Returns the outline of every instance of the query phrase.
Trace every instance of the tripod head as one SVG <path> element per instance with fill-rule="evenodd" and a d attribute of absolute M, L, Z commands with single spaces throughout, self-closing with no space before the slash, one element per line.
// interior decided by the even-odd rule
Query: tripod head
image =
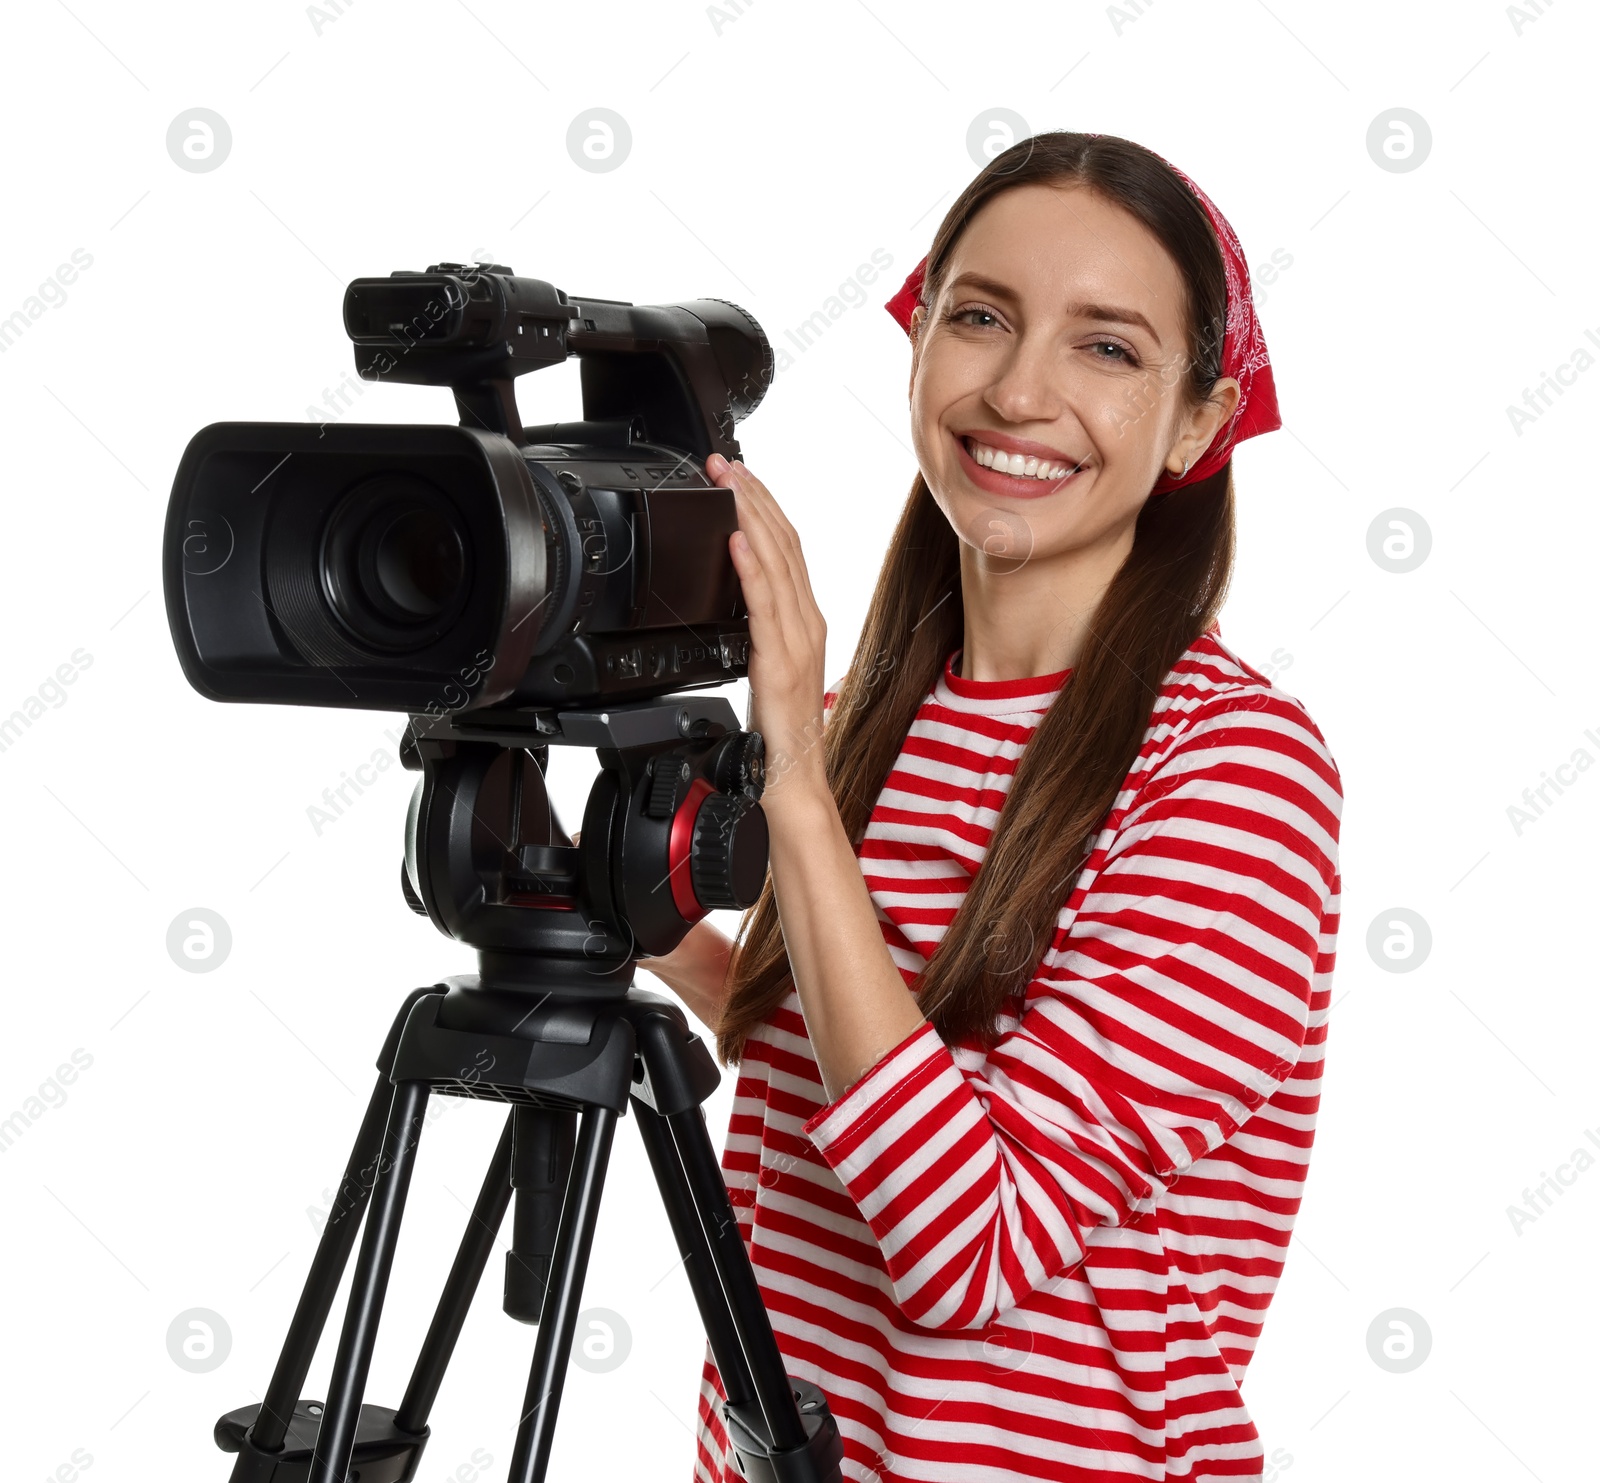
<path fill-rule="evenodd" d="M 481 989 L 587 999 L 625 995 L 637 957 L 665 955 L 712 908 L 744 909 L 758 899 L 766 872 L 768 832 L 758 800 L 764 785 L 764 744 L 759 733 L 741 730 L 726 698 L 687 694 L 592 710 L 511 710 L 411 716 L 399 752 L 404 767 L 422 773 L 408 815 L 402 888 L 412 909 L 428 916 L 440 931 L 479 949 Z M 581 846 L 575 846 L 554 818 L 544 780 L 551 744 L 594 747 L 600 767 L 583 813 Z"/>

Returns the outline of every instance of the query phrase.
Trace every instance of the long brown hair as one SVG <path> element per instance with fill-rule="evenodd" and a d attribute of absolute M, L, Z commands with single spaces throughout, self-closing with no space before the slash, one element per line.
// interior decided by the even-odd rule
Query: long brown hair
<path fill-rule="evenodd" d="M 1137 519 L 1133 545 L 1095 610 L 1078 662 L 1021 754 L 986 854 L 953 920 L 917 978 L 918 1006 L 948 1044 L 969 1037 L 992 1049 L 998 1013 L 1026 987 L 1051 939 L 1058 914 L 1137 755 L 1163 681 L 1186 648 L 1213 623 L 1226 593 L 1235 551 L 1231 463 L 1209 478 L 1145 501 Z M 863 627 L 822 736 L 826 774 L 848 838 L 859 849 L 875 803 L 918 710 L 964 633 L 958 539 L 919 470 L 888 547 Z M 1120 137 L 1058 131 L 1032 136 L 998 155 L 970 182 L 942 220 L 929 252 L 923 302 L 934 305 L 953 247 L 978 209 L 998 194 L 1022 185 L 1082 183 L 1134 214 L 1170 252 L 1186 282 L 1188 350 L 1180 394 L 1192 408 L 1207 397 L 1220 376 L 1227 289 L 1221 251 L 1207 217 L 1191 190 L 1153 152 Z M 741 1059 L 745 1040 L 789 995 L 792 977 L 769 874 L 759 901 L 743 920 L 730 967 L 728 997 L 717 1028 L 717 1054 L 724 1067 Z"/>

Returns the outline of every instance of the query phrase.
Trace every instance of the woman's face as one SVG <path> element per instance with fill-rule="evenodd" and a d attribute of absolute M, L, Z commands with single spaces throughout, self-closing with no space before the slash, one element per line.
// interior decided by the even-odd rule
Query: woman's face
<path fill-rule="evenodd" d="M 910 394 L 915 451 L 934 498 L 965 542 L 993 557 L 1038 559 L 1102 547 L 1119 558 L 1131 545 L 1134 520 L 1164 466 L 1178 474 L 1186 458 L 1196 461 L 1238 401 L 1238 381 L 1225 377 L 1199 410 L 1185 407 L 1188 352 L 1184 282 L 1176 263 L 1142 222 L 1084 186 L 1031 184 L 1007 190 L 985 203 L 957 240 L 936 302 L 916 312 Z"/>

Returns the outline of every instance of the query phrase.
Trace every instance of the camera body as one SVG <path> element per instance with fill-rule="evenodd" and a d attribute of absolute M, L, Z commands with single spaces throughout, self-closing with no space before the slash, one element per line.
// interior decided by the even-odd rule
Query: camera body
<path fill-rule="evenodd" d="M 461 424 L 212 423 L 190 439 L 174 481 L 164 538 L 164 587 L 174 643 L 189 682 L 209 699 L 425 712 L 578 707 L 637 701 L 744 677 L 748 663 L 748 623 L 727 539 L 737 525 L 733 494 L 710 483 L 702 465 L 711 452 L 737 457 L 733 426 L 758 404 L 772 378 L 773 353 L 758 324 L 738 306 L 714 298 L 651 306 L 569 297 L 542 280 L 519 278 L 503 266 L 449 264 L 350 283 L 343 312 L 363 379 L 452 386 Z M 584 418 L 524 428 L 515 408 L 514 376 L 579 356 Z"/>

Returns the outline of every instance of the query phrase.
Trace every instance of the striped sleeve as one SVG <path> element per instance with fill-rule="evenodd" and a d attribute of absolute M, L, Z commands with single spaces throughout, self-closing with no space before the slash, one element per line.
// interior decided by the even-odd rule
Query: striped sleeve
<path fill-rule="evenodd" d="M 1082 1261 L 1086 1229 L 1135 1223 L 1198 1159 L 1227 1141 L 1292 1073 L 1304 1043 L 1326 917 L 1337 908 L 1340 780 L 1324 740 L 1298 703 L 1273 691 L 1246 691 L 1205 700 L 1130 781 L 1127 805 L 1069 923 L 1056 937 L 1027 990 L 1022 1014 L 988 1054 L 948 1048 L 927 1021 L 803 1127 L 874 1234 L 902 1312 L 920 1326 L 955 1330 L 982 1327 Z"/>

